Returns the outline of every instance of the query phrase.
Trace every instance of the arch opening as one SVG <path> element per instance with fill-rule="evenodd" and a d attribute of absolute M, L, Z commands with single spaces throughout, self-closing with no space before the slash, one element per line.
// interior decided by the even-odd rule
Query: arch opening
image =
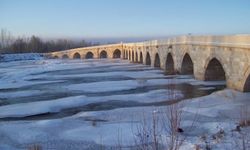
<path fill-rule="evenodd" d="M 136 51 L 135 57 L 135 61 L 137 64 L 138 60 L 138 53 Z"/>
<path fill-rule="evenodd" d="M 206 69 L 205 74 L 205 81 L 219 81 L 226 80 L 225 72 L 221 63 L 215 58 L 214 58 L 211 60 L 210 61 Z"/>
<path fill-rule="evenodd" d="M 127 52 L 123 51 L 123 57 L 121 58 L 125 59 L 126 55 L 125 57 L 126 53 Z"/>
<path fill-rule="evenodd" d="M 101 50 L 100 57 L 102 59 L 108 58 L 107 57 L 107 52 L 103 50 L 102 52 Z"/>
<path fill-rule="evenodd" d="M 185 54 L 183 59 L 182 62 L 181 70 L 181 74 L 188 75 L 189 74 L 193 74 L 194 71 L 193 66 L 194 68 L 193 63 L 193 62 L 189 54 Z"/>
<path fill-rule="evenodd" d="M 126 51 L 126 56 L 125 56 L 127 60 L 128 58 L 128 51 Z"/>
<path fill-rule="evenodd" d="M 62 59 L 69 59 L 69 56 L 66 54 L 65 53 L 62 57 Z"/>
<path fill-rule="evenodd" d="M 250 92 L 250 76 L 249 74 L 248 78 L 247 78 L 245 83 L 244 86 L 243 92 Z"/>
<path fill-rule="evenodd" d="M 94 54 L 92 52 L 88 52 L 85 57 L 87 59 L 93 59 Z"/>
<path fill-rule="evenodd" d="M 81 57 L 81 55 L 77 52 L 73 55 L 73 59 L 80 59 Z"/>
<path fill-rule="evenodd" d="M 141 51 L 140 53 L 140 62 L 138 63 L 143 63 L 143 56 Z"/>
<path fill-rule="evenodd" d="M 134 51 L 132 51 L 132 62 L 134 62 Z"/>
<path fill-rule="evenodd" d="M 58 59 L 59 57 L 58 56 L 54 56 L 53 59 Z"/>
<path fill-rule="evenodd" d="M 167 75 L 171 75 L 175 74 L 174 65 L 174 61 L 171 53 L 168 53 L 165 65 L 165 71 Z"/>
<path fill-rule="evenodd" d="M 159 68 L 160 68 L 160 58 L 158 54 L 157 52 L 155 56 L 154 67 Z"/>
<path fill-rule="evenodd" d="M 116 49 L 113 54 L 113 58 L 117 59 L 115 58 L 121 58 L 121 51 L 118 49 Z"/>
<path fill-rule="evenodd" d="M 146 65 L 151 65 L 151 60 L 149 52 L 147 52 L 146 57 Z"/>

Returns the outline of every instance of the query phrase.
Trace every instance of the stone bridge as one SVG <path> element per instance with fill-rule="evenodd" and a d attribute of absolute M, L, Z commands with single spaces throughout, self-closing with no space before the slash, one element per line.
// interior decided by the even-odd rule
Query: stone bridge
<path fill-rule="evenodd" d="M 135 63 L 141 63 L 162 69 L 166 71 L 166 74 L 193 74 L 195 78 L 199 80 L 212 81 L 225 80 L 228 88 L 235 89 L 244 92 L 250 92 L 250 35 L 235 35 L 233 36 L 184 36 L 162 40 L 149 41 L 136 43 L 126 43 L 80 48 L 57 52 L 50 53 L 49 55 L 54 58 L 73 59 L 89 59 L 93 58 L 97 59 L 108 58 L 118 58 L 127 59 Z"/>

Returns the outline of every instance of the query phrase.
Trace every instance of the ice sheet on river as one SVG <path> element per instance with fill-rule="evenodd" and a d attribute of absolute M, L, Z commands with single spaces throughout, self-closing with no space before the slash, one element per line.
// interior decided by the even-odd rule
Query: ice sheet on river
<path fill-rule="evenodd" d="M 70 141 L 72 145 L 76 144 L 76 150 L 77 149 L 81 149 L 81 145 L 77 148 L 77 143 L 80 141 L 89 141 L 97 144 L 112 145 L 116 145 L 118 141 L 117 135 L 122 137 L 122 145 L 129 145 L 134 142 L 133 140 L 135 136 L 132 123 L 135 123 L 143 119 L 143 113 L 147 120 L 152 114 L 156 110 L 160 112 L 166 108 L 164 107 L 140 107 L 138 108 L 124 108 L 106 111 L 90 112 L 83 112 L 71 117 L 60 119 L 51 120 L 33 121 L 3 122 L 0 123 L 0 132 L 2 137 L 4 137 L 0 142 L 0 148 L 6 146 L 10 145 L 15 147 L 15 145 L 22 145 L 36 143 L 41 143 L 44 147 L 50 141 L 54 142 L 52 145 L 56 147 L 64 144 L 59 141 Z M 231 122 L 227 122 L 224 120 L 219 120 L 220 117 L 230 112 L 235 115 L 242 105 L 249 105 L 249 94 L 240 93 L 232 90 L 224 90 L 205 97 L 197 98 L 193 99 L 184 105 L 183 109 L 186 115 L 183 126 L 185 131 L 185 124 L 189 125 L 193 118 L 193 116 L 199 115 L 199 121 L 197 119 L 196 130 L 193 130 L 196 136 L 188 137 L 186 142 L 183 147 L 183 149 L 193 149 L 195 144 L 200 143 L 198 137 L 203 131 L 207 134 L 215 133 L 221 128 L 228 132 L 235 126 Z M 228 145 L 224 144 L 222 145 L 218 144 L 213 148 L 218 150 L 224 147 L 226 150 Z M 104 122 L 97 122 L 93 124 L 93 120 L 104 120 Z M 221 107 L 217 107 L 218 104 Z M 84 119 L 88 118 L 88 120 Z"/>
<path fill-rule="evenodd" d="M 132 129 L 144 119 L 151 121 L 153 113 L 162 114 L 166 110 L 167 106 L 154 105 L 153 103 L 169 101 L 172 97 L 171 92 L 174 92 L 175 98 L 182 98 L 184 93 L 179 89 L 169 90 L 168 87 L 139 92 L 133 91 L 130 93 L 117 93 L 117 91 L 129 90 L 146 87 L 163 85 L 187 83 L 194 85 L 206 85 L 199 87 L 205 90 L 213 89 L 214 83 L 201 82 L 193 79 L 188 76 L 164 76 L 163 71 L 139 64 L 135 65 L 123 60 L 46 60 L 32 61 L 26 61 L 0 63 L 0 100 L 7 100 L 9 101 L 20 98 L 30 98 L 31 100 L 25 103 L 19 101 L 15 104 L 11 104 L 0 106 L 0 118 L 19 117 L 18 121 L 9 120 L 0 122 L 0 149 L 27 149 L 27 145 L 38 144 L 42 145 L 44 149 L 49 145 L 57 149 L 69 149 L 67 145 L 74 145 L 73 149 L 89 149 L 89 147 L 95 147 L 92 149 L 98 149 L 98 144 L 102 144 L 106 146 L 113 146 L 117 144 L 117 136 L 121 136 L 122 141 L 121 145 L 133 145 L 136 134 Z M 194 117 L 199 116 L 194 130 L 190 132 L 183 149 L 194 149 L 194 144 L 199 143 L 199 135 L 216 133 L 220 127 L 229 132 L 235 125 L 234 119 L 237 118 L 238 111 L 244 106 L 249 106 L 249 94 L 226 89 L 203 97 L 186 100 L 182 108 L 184 112 L 182 128 L 185 130 L 192 122 Z M 131 107 L 106 109 L 96 111 L 90 110 L 77 112 L 72 115 L 55 119 L 50 119 L 28 120 L 24 121 L 22 117 L 59 112 L 65 109 L 81 107 L 91 104 L 100 103 L 104 105 L 111 101 L 117 101 L 123 104 L 130 102 L 151 104 L 146 106 L 139 105 L 135 107 Z M 32 101 L 34 97 L 48 94 L 48 90 L 51 93 L 60 91 L 65 94 L 62 98 L 46 99 L 39 101 Z M 86 83 L 85 81 L 72 83 L 70 79 L 79 78 L 91 78 L 89 77 L 97 78 L 101 80 Z M 127 79 L 112 81 L 113 76 L 123 76 Z M 101 77 L 112 77 L 104 82 Z M 108 93 L 108 95 L 97 95 L 104 92 Z M 90 93 L 94 93 L 94 95 L 86 95 Z"/>
<path fill-rule="evenodd" d="M 41 114 L 52 113 L 61 111 L 63 109 L 70 108 L 79 107 L 93 103 L 101 102 L 105 102 L 114 100 L 119 101 L 125 101 L 123 102 L 130 101 L 148 103 L 164 101 L 171 100 L 168 94 L 166 94 L 170 92 L 167 90 L 154 90 L 156 91 L 151 91 L 146 93 L 138 94 L 116 95 L 110 96 L 96 97 L 92 97 L 80 96 L 70 97 L 54 100 L 45 101 L 37 102 L 23 103 L 4 106 L 0 106 L 0 118 L 15 117 L 23 117 Z M 176 98 L 181 98 L 182 94 L 181 93 L 176 91 L 175 94 Z"/>
<path fill-rule="evenodd" d="M 65 87 L 65 88 L 73 90 L 89 92 L 99 92 L 116 91 L 125 90 L 134 89 L 138 87 L 150 86 L 161 85 L 176 84 L 189 81 L 186 79 L 180 79 L 176 81 L 171 80 L 167 79 L 153 79 L 151 80 L 139 79 L 135 81 L 134 80 L 118 81 L 111 81 L 101 82 L 77 84 L 73 84 Z M 188 80 L 192 80 L 194 79 L 190 79 Z"/>

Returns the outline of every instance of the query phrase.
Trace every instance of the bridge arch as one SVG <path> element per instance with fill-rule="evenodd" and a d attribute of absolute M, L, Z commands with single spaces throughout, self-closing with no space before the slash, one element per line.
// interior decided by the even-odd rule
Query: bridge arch
<path fill-rule="evenodd" d="M 146 57 L 146 65 L 151 65 L 151 58 L 149 52 L 147 52 Z"/>
<path fill-rule="evenodd" d="M 125 59 L 125 50 L 123 50 L 122 52 L 123 56 L 122 54 L 123 57 L 121 58 Z"/>
<path fill-rule="evenodd" d="M 134 51 L 132 51 L 132 62 L 134 62 Z"/>
<path fill-rule="evenodd" d="M 81 59 L 81 55 L 77 52 L 75 54 L 74 52 L 73 59 Z"/>
<path fill-rule="evenodd" d="M 63 54 L 65 55 L 62 55 L 62 59 L 69 59 L 69 56 L 67 54 Z"/>
<path fill-rule="evenodd" d="M 192 60 L 189 54 L 187 53 L 186 53 L 183 58 L 182 60 L 181 69 L 181 74 L 186 74 L 184 75 L 190 74 L 194 74 L 194 65 Z"/>
<path fill-rule="evenodd" d="M 100 53 L 100 55 L 99 55 L 101 59 L 107 58 L 107 52 L 104 50 L 103 49 Z"/>
<path fill-rule="evenodd" d="M 93 59 L 94 55 L 92 52 L 87 52 L 86 56 L 84 57 L 87 59 Z"/>
<path fill-rule="evenodd" d="M 56 54 L 53 58 L 54 59 L 58 59 L 59 58 Z"/>
<path fill-rule="evenodd" d="M 143 63 L 143 55 L 141 51 L 140 53 L 140 59 L 139 63 Z"/>
<path fill-rule="evenodd" d="M 210 60 L 205 68 L 206 68 L 205 73 L 204 80 L 207 81 L 219 81 L 226 80 L 226 74 L 222 64 L 221 63 L 216 57 L 214 57 L 211 59 Z"/>
<path fill-rule="evenodd" d="M 126 49 L 126 59 L 128 59 L 128 51 Z"/>
<path fill-rule="evenodd" d="M 170 53 L 168 53 L 167 56 L 165 64 L 165 71 L 167 75 L 171 75 L 175 74 L 174 63 L 173 55 Z"/>
<path fill-rule="evenodd" d="M 159 68 L 160 68 L 160 63 L 161 65 L 160 61 L 160 58 L 158 53 L 156 53 L 155 56 L 154 67 Z"/>
<path fill-rule="evenodd" d="M 113 53 L 113 58 L 117 59 L 115 58 L 121 58 L 121 51 L 118 49 L 116 49 Z"/>
<path fill-rule="evenodd" d="M 135 62 L 138 63 L 138 54 L 136 50 L 135 57 Z"/>
<path fill-rule="evenodd" d="M 242 83 L 241 82 L 242 87 L 241 91 L 246 92 L 250 92 L 250 66 L 246 67 L 247 69 L 244 70 L 244 74 L 243 75 L 244 77 Z"/>
<path fill-rule="evenodd" d="M 250 74 L 249 74 L 244 84 L 244 87 L 243 92 L 250 92 Z"/>

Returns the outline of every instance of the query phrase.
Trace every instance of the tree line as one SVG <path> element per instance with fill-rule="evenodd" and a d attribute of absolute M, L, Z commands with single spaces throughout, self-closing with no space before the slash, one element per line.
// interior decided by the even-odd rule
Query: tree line
<path fill-rule="evenodd" d="M 86 47 L 90 46 L 99 45 L 99 43 L 86 42 L 85 40 L 77 41 L 70 40 L 66 39 L 50 40 L 46 40 L 46 41 L 43 40 L 37 36 L 25 37 L 19 37 L 15 38 L 10 32 L 5 29 L 1 29 L 0 42 L 0 53 L 45 53 L 49 52 L 65 50 L 75 48 L 82 47 Z"/>

